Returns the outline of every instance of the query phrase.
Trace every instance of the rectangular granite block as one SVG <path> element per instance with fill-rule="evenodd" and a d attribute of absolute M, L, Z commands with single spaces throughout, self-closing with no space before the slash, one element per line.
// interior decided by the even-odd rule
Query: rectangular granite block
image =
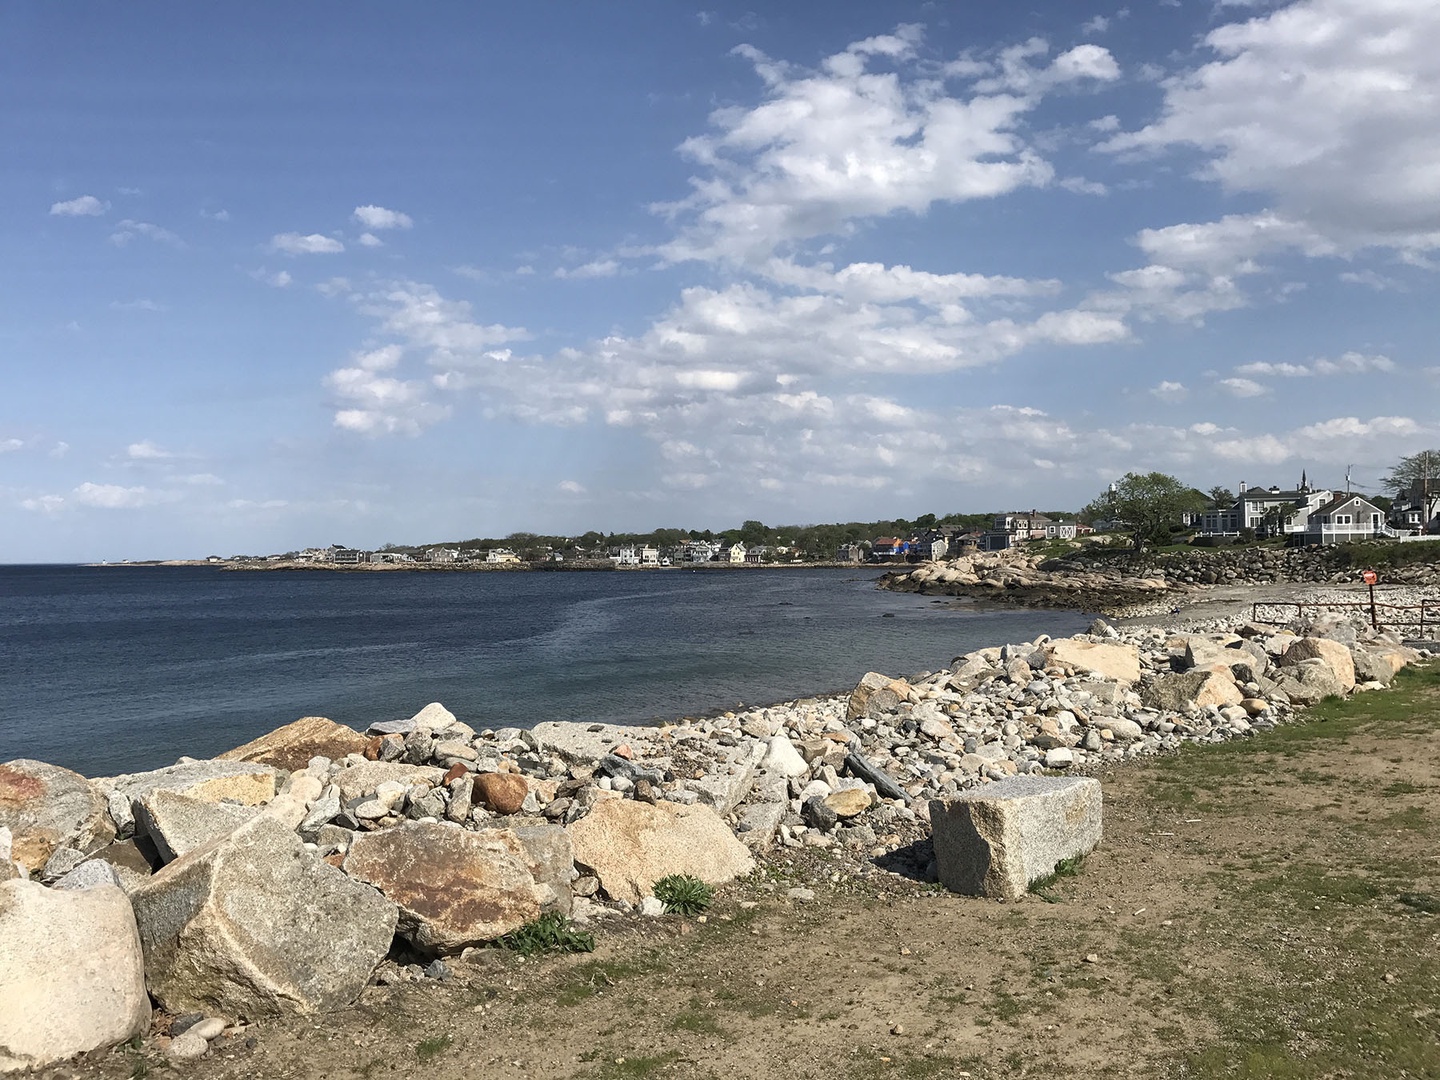
<path fill-rule="evenodd" d="M 1098 779 L 1025 776 L 985 785 L 952 798 L 933 800 L 929 805 L 939 879 L 946 888 L 958 893 L 1013 900 L 1024 894 L 1031 883 L 1051 873 L 1060 861 L 1090 852 L 1102 837 L 1102 796 Z"/>

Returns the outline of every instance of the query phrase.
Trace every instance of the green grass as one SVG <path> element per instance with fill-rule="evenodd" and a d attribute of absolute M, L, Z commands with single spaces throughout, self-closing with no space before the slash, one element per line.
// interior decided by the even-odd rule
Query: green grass
<path fill-rule="evenodd" d="M 1085 862 L 1085 855 L 1081 854 L 1059 861 L 1050 873 L 1029 883 L 1028 891 L 1049 903 L 1061 902 L 1048 892 L 1061 880 L 1078 876 Z"/>
<path fill-rule="evenodd" d="M 440 1035 L 425 1039 L 417 1044 L 415 1050 L 418 1061 L 423 1064 L 430 1062 L 450 1047 L 453 1039 L 448 1035 Z"/>

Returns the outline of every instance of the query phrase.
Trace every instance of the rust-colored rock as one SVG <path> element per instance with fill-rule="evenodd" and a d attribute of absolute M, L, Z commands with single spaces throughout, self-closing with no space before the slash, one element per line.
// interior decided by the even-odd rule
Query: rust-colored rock
<path fill-rule="evenodd" d="M 377 735 L 369 738 L 362 753 L 367 760 L 374 761 L 379 760 L 381 751 L 384 744 L 383 737 Z"/>
<path fill-rule="evenodd" d="M 11 829 L 13 839 L 12 858 L 33 872 L 42 868 L 58 846 L 66 845 L 87 852 L 114 840 L 114 830 L 105 811 L 106 803 L 86 778 L 68 769 L 29 759 L 17 759 L 0 765 L 0 825 Z"/>
<path fill-rule="evenodd" d="M 400 908 L 398 932 L 418 949 L 431 954 L 448 954 L 495 939 L 539 917 L 541 909 L 524 844 L 509 830 L 464 831 L 435 824 L 407 822 L 400 826 L 355 837 L 344 860 L 344 872 L 375 887 Z"/>
<path fill-rule="evenodd" d="M 470 770 L 469 766 L 462 762 L 456 762 L 451 765 L 442 778 L 442 784 L 447 786 L 454 780 L 467 774 Z"/>
<path fill-rule="evenodd" d="M 483 773 L 476 776 L 474 790 L 476 796 L 495 812 L 508 815 L 518 813 L 530 788 L 522 775 L 508 773 Z"/>
<path fill-rule="evenodd" d="M 339 760 L 351 753 L 365 753 L 372 740 L 346 726 L 322 717 L 304 717 L 241 746 L 218 755 L 218 759 L 260 763 L 291 771 L 305 768 L 312 757 L 319 756 Z"/>

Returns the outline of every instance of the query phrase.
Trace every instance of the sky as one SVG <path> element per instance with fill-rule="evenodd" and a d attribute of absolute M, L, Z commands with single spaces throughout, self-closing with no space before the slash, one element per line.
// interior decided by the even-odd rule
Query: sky
<path fill-rule="evenodd" d="M 804 523 L 1084 505 L 1124 472 L 1160 470 L 1199 487 L 1310 483 L 1373 490 L 1398 457 L 1439 445 L 1440 7 L 1431 0 L 1132 0 L 1116 4 L 797 0 L 767 5 L 638 0 L 609 3 L 54 3 L 10 0 L 0 21 L 0 563 L 197 557 L 494 536 Z"/>

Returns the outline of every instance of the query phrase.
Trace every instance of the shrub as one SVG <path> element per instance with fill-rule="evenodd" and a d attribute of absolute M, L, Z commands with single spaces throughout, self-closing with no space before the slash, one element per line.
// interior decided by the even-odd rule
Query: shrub
<path fill-rule="evenodd" d="M 552 912 L 543 915 L 539 918 L 498 939 L 496 944 L 525 956 L 551 951 L 566 952 L 592 952 L 595 948 L 595 939 L 593 934 L 576 929 L 567 917 Z"/>

